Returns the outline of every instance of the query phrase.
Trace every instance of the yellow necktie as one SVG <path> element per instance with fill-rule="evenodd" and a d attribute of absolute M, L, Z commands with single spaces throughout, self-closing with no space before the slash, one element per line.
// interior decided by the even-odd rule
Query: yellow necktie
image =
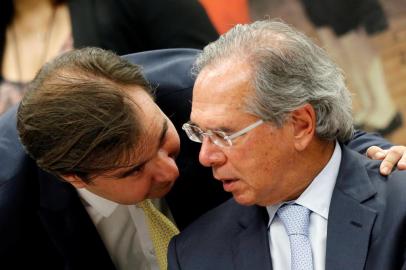
<path fill-rule="evenodd" d="M 146 216 L 151 239 L 154 247 L 157 261 L 161 270 L 167 270 L 167 252 L 170 239 L 175 235 L 179 233 L 179 231 L 175 225 L 165 216 L 152 204 L 151 200 L 147 199 L 139 203 L 138 206 L 142 208 Z"/>

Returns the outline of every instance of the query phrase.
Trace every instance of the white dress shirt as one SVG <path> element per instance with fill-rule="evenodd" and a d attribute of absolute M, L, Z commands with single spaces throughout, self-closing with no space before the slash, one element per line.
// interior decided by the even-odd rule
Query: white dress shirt
<path fill-rule="evenodd" d="M 92 193 L 83 188 L 78 190 L 79 195 L 103 242 L 114 264 L 118 270 L 159 270 L 152 242 L 150 238 L 145 216 L 142 209 L 134 205 L 123 205 L 110 201 Z"/>
<path fill-rule="evenodd" d="M 329 208 L 333 191 L 341 162 L 341 148 L 336 141 L 335 149 L 332 156 L 327 164 L 295 202 L 295 203 L 303 206 L 311 210 L 309 228 L 309 236 L 312 249 L 314 270 L 325 270 L 325 257 Z M 267 206 L 267 210 L 270 218 L 268 227 L 270 251 L 274 270 L 282 270 L 291 269 L 290 254 L 290 245 L 289 238 L 282 222 L 276 213 L 278 209 L 282 204 Z"/>

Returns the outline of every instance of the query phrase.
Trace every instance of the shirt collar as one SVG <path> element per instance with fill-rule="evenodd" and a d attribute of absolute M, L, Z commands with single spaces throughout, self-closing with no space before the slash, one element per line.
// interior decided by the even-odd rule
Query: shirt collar
<path fill-rule="evenodd" d="M 84 188 L 77 189 L 77 190 L 81 199 L 90 207 L 105 218 L 109 217 L 114 211 L 118 206 L 118 203 L 108 200 L 93 193 Z"/>
<path fill-rule="evenodd" d="M 341 157 L 342 153 L 340 145 L 336 142 L 334 151 L 329 161 L 319 174 L 317 175 L 311 183 L 299 197 L 299 198 L 292 202 L 303 206 L 323 217 L 324 219 L 328 220 L 329 208 L 333 191 L 336 181 L 341 161 Z M 272 205 L 266 207 L 269 215 L 269 225 L 270 225 L 277 211 L 281 205 L 289 202 L 283 202 L 278 204 Z"/>

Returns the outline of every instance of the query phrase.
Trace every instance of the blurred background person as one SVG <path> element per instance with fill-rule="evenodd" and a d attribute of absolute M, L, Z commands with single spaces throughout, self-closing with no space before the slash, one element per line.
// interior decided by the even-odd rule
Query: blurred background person
<path fill-rule="evenodd" d="M 352 89 L 359 103 L 359 111 L 354 115 L 356 123 L 365 129 L 378 132 L 383 135 L 387 135 L 402 125 L 402 117 L 398 112 L 387 87 L 381 59 L 369 37 L 378 35 L 388 29 L 388 20 L 378 0 L 361 0 L 357 1 L 345 0 L 330 0 L 326 1 L 312 0 L 300 0 L 308 17 L 315 26 L 320 41 L 330 55 L 334 57 L 346 72 L 348 78 L 352 85 Z"/>
<path fill-rule="evenodd" d="M 135 0 L 105 0 L 101 1 L 83 0 L 2 0 L 0 4 L 0 114 L 19 101 L 25 93 L 27 83 L 34 78 L 35 74 L 45 62 L 66 51 L 86 46 L 94 46 L 111 50 L 121 55 L 141 51 L 165 48 L 185 47 L 192 48 L 202 48 L 208 43 L 216 39 L 218 35 L 201 5 L 195 0 L 153 0 L 149 1 Z"/>
<path fill-rule="evenodd" d="M 399 144 L 406 144 L 406 127 L 402 118 L 406 119 L 406 60 L 406 6 L 402 0 L 371 1 L 367 0 L 357 1 L 338 1 L 274 0 L 249 0 L 249 11 L 252 21 L 267 18 L 280 18 L 314 38 L 316 42 L 327 50 L 344 71 L 349 87 L 353 94 L 354 116 L 359 127 L 372 131 L 377 131 L 393 142 Z M 320 15 L 331 24 L 318 20 L 316 26 L 310 18 L 309 11 L 305 4 L 311 5 L 315 9 L 330 9 Z M 335 8 L 333 2 L 343 9 L 351 7 L 345 11 Z M 337 25 L 331 26 L 332 22 Z"/>

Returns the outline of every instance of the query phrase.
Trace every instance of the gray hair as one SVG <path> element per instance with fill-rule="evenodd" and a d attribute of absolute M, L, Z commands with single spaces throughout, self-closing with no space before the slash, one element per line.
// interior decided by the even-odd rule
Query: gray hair
<path fill-rule="evenodd" d="M 281 21 L 266 20 L 244 25 L 237 25 L 214 42 L 206 46 L 194 64 L 193 72 L 196 76 L 205 66 L 214 65 L 227 58 L 242 59 L 252 67 L 253 77 L 252 84 L 255 94 L 246 100 L 246 108 L 248 112 L 270 121 L 279 127 L 283 125 L 289 113 L 308 103 L 312 105 L 316 113 L 317 120 L 316 127 L 316 134 L 320 139 L 345 141 L 351 138 L 353 131 L 353 124 L 350 93 L 346 87 L 341 71 L 329 58 L 323 50 L 307 37 Z"/>

